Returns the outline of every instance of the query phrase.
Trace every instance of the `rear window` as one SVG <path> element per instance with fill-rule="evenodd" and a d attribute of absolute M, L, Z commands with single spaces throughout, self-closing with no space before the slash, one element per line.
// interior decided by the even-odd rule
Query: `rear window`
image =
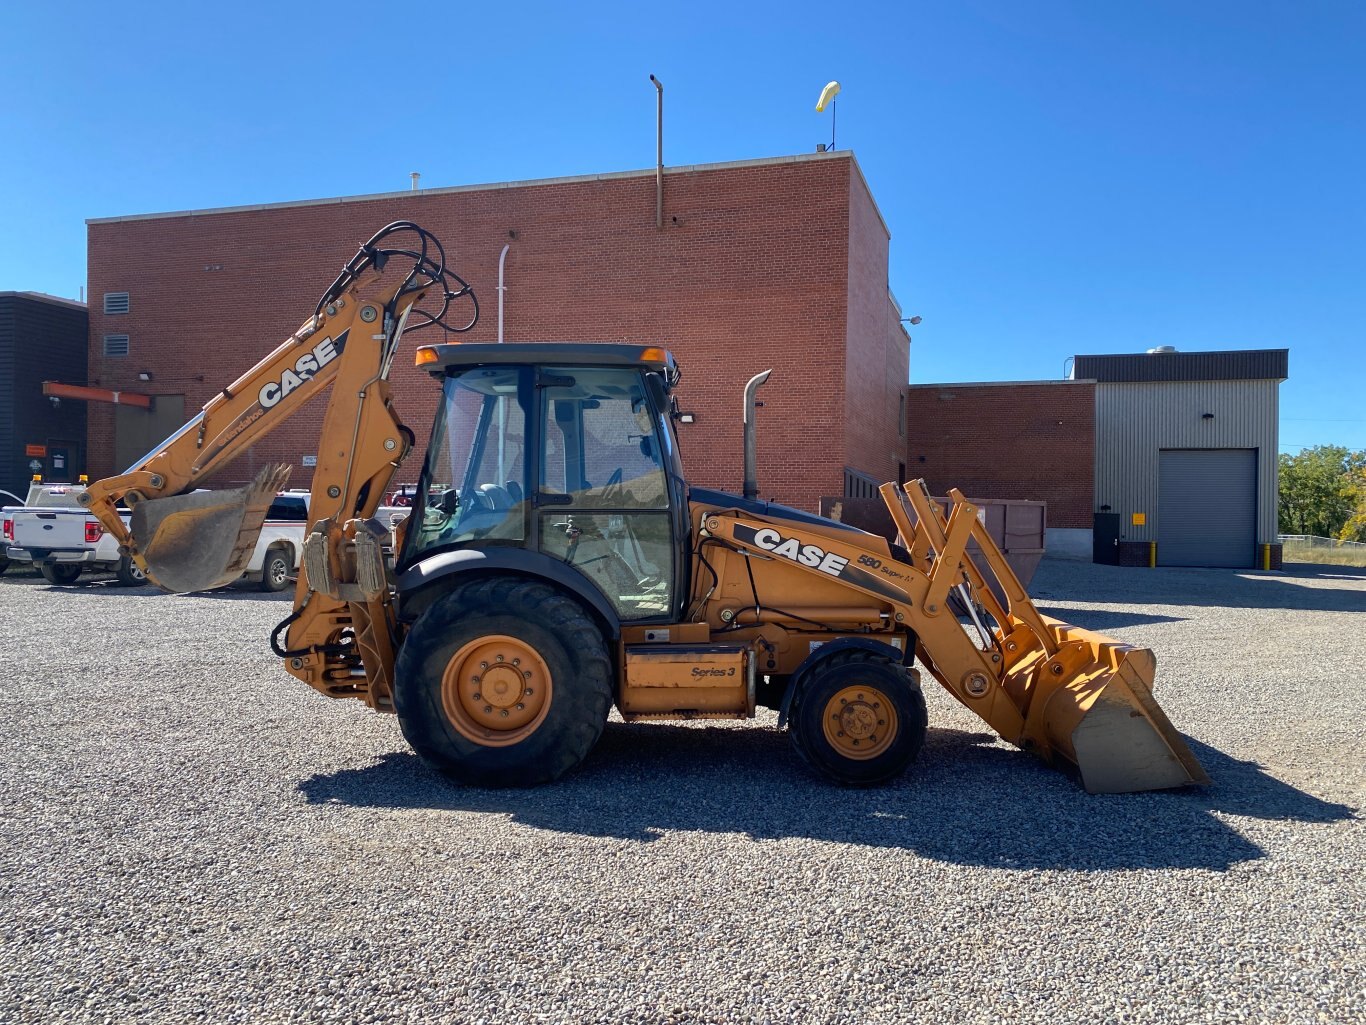
<path fill-rule="evenodd" d="M 272 521 L 307 522 L 307 510 L 304 498 L 278 497 L 270 506 L 266 519 Z"/>
<path fill-rule="evenodd" d="M 82 489 L 74 486 L 68 487 L 59 487 L 43 488 L 36 494 L 31 496 L 31 506 L 45 508 L 81 508 L 77 497 Z"/>

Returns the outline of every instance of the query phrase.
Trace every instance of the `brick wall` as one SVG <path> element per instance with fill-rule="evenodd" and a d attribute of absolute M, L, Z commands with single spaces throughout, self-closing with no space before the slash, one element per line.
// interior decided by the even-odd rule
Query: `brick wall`
<path fill-rule="evenodd" d="M 907 463 L 909 477 L 926 477 L 934 494 L 944 494 L 950 486 L 961 489 L 968 497 L 1037 500 L 1046 501 L 1048 527 L 1091 528 L 1093 510 L 1095 438 L 1095 385 L 1087 380 L 996 384 L 913 385 L 908 394 Z"/>
<path fill-rule="evenodd" d="M 909 371 L 909 343 L 899 324 L 899 314 L 888 289 L 888 253 L 890 237 L 861 174 L 855 169 L 850 181 L 849 221 L 848 320 L 845 359 L 844 463 L 882 482 L 894 479 L 904 458 L 904 442 L 900 420 L 901 398 L 907 387 Z"/>
<path fill-rule="evenodd" d="M 680 404 L 698 414 L 695 425 L 680 425 L 681 445 L 693 481 L 739 491 L 742 477 L 741 389 L 750 375 L 772 367 L 759 416 L 759 480 L 763 496 L 814 510 L 820 495 L 840 493 L 844 456 L 846 309 L 851 296 L 886 292 L 885 230 L 876 257 L 850 258 L 851 177 L 859 177 L 849 154 L 832 154 L 791 161 L 668 171 L 665 183 L 665 229 L 656 231 L 654 174 L 411 193 L 368 199 L 91 222 L 88 231 L 92 385 L 185 396 L 187 414 L 256 362 L 311 314 L 317 297 L 363 240 L 392 219 L 413 219 L 443 239 L 451 266 L 474 285 L 484 308 L 480 323 L 464 340 L 496 341 L 498 255 L 504 243 L 512 243 L 506 266 L 505 340 L 607 341 L 666 345 L 683 366 Z M 316 401 L 216 476 L 220 485 L 241 483 L 267 462 L 292 463 L 294 487 L 310 483 L 300 458 L 315 453 L 323 405 Z M 435 401 L 435 384 L 411 365 L 414 344 L 441 338 L 428 331 L 411 337 L 392 374 L 396 406 L 425 447 Z M 113 473 L 111 408 L 90 407 L 91 470 L 96 474 Z M 104 359 L 101 340 L 106 332 L 130 335 L 128 358 Z M 130 293 L 130 313 L 105 318 L 100 299 L 110 290 Z M 853 288 L 846 274 L 875 274 L 877 281 Z M 400 481 L 417 479 L 415 459 L 401 471 Z M 865 384 L 849 388 L 850 402 L 863 402 Z M 151 384 L 136 381 L 143 369 L 154 372 Z"/>

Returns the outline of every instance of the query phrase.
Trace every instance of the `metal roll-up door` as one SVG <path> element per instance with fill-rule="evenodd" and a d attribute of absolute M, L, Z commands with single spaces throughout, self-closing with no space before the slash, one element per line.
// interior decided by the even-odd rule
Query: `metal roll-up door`
<path fill-rule="evenodd" d="M 1256 535 L 1256 494 L 1257 454 L 1255 449 L 1175 449 L 1160 451 L 1158 510 L 1158 538 L 1157 557 L 1159 565 L 1245 568 L 1254 566 Z"/>

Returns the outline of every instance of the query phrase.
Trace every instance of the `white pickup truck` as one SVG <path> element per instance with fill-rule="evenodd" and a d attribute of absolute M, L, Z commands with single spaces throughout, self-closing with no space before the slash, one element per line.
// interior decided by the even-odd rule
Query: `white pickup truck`
<path fill-rule="evenodd" d="M 71 585 L 86 571 L 115 573 L 118 583 L 127 586 L 136 586 L 144 582 L 144 575 L 130 560 L 120 555 L 117 543 L 79 504 L 77 498 L 85 485 L 35 482 L 31 483 L 25 505 L 0 509 L 3 520 L 3 539 L 7 561 L 16 565 L 36 564 L 45 579 L 54 584 Z"/>

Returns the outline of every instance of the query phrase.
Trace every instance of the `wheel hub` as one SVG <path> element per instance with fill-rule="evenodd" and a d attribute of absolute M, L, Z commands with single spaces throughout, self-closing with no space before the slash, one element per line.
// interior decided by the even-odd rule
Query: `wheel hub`
<path fill-rule="evenodd" d="M 448 662 L 442 681 L 442 704 L 447 718 L 455 729 L 468 739 L 485 746 L 503 746 L 517 743 L 536 729 L 547 714 L 552 683 L 548 668 L 537 652 L 524 641 L 505 635 L 489 635 L 466 643 Z"/>
<path fill-rule="evenodd" d="M 894 707 L 885 693 L 873 687 L 863 686 L 852 686 L 841 689 L 829 699 L 823 713 L 823 728 L 826 739 L 841 756 L 857 760 L 871 759 L 883 753 L 892 743 L 897 733 L 898 723 Z"/>

